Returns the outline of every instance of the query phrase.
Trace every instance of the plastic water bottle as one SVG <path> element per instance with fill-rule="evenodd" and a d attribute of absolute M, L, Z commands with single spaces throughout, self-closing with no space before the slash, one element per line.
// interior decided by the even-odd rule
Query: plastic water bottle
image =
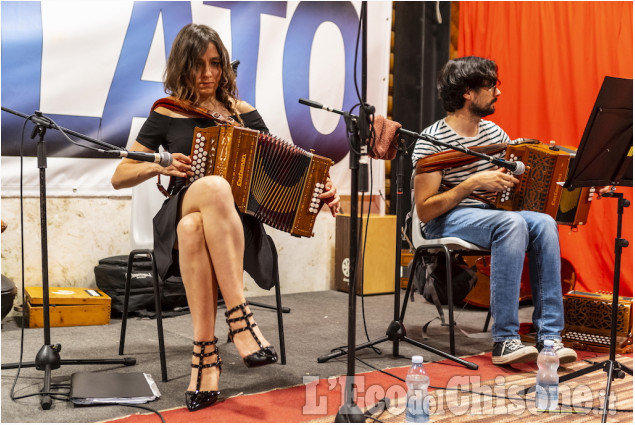
<path fill-rule="evenodd" d="M 409 370 L 406 377 L 406 383 L 407 389 L 405 423 L 425 423 L 429 422 L 429 407 L 428 388 L 430 380 L 424 369 L 422 356 L 412 356 L 412 365 Z"/>
<path fill-rule="evenodd" d="M 558 407 L 558 390 L 559 378 L 557 372 L 559 365 L 559 359 L 554 349 L 552 340 L 545 340 L 543 349 L 538 355 L 537 364 L 539 369 L 536 376 L 536 410 L 542 410 L 557 411 Z"/>

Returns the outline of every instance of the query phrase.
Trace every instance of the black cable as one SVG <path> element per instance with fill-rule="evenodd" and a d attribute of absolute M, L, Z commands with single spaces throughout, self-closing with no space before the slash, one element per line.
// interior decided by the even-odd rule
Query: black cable
<path fill-rule="evenodd" d="M 138 408 L 141 409 L 149 411 L 158 415 L 162 423 L 166 422 L 164 418 L 159 411 L 156 410 L 142 405 L 136 404 L 132 404 L 118 403 L 117 405 L 128 407 Z"/>
<path fill-rule="evenodd" d="M 58 125 L 54 120 L 49 117 L 45 117 L 50 121 L 54 128 L 58 130 L 62 134 L 66 140 L 75 145 L 83 148 L 90 149 L 100 152 L 103 152 L 103 149 L 98 148 L 91 146 L 85 145 L 74 140 L 69 137 L 66 133 L 63 128 Z M 103 144 L 111 149 L 119 151 L 121 148 L 117 146 L 112 145 L 102 141 Z"/>
<path fill-rule="evenodd" d="M 358 86 L 357 75 L 357 59 L 358 57 L 360 40 L 361 36 L 362 17 L 360 13 L 360 18 L 358 22 L 358 27 L 357 31 L 355 51 L 353 71 L 354 78 L 353 79 L 354 85 L 358 100 L 363 108 L 363 104 L 364 98 L 363 100 Z M 362 3 L 362 7 L 365 7 L 363 1 Z"/>
<path fill-rule="evenodd" d="M 61 393 L 63 392 L 45 392 L 39 391 L 41 392 L 32 393 L 19 396 L 12 397 L 13 402 L 14 401 L 30 397 L 39 396 L 51 396 L 52 398 L 56 398 L 53 396 L 66 396 L 66 398 L 62 400 L 64 401 L 68 401 L 68 396 L 70 396 L 70 392 Z"/>
<path fill-rule="evenodd" d="M 27 122 L 35 115 L 32 115 L 24 121 L 22 129 L 20 144 L 20 198 L 20 224 L 21 264 L 21 270 L 22 306 L 22 314 L 21 327 L 20 346 L 19 359 L 17 371 L 10 392 L 10 398 L 15 402 L 15 387 L 19 378 L 23 360 L 24 349 L 25 327 L 24 309 L 26 305 L 25 276 L 25 268 L 24 233 L 24 226 L 23 183 L 23 173 L 24 143 L 24 134 Z"/>
<path fill-rule="evenodd" d="M 368 230 L 370 219 L 370 214 L 372 206 L 372 194 L 373 184 L 372 167 L 370 167 L 370 180 L 371 180 L 369 200 L 367 212 L 366 221 L 364 229 L 364 241 L 362 249 L 361 262 L 363 268 L 365 257 L 366 248 L 366 244 L 368 239 Z M 361 292 L 362 322 L 364 326 L 364 331 L 368 342 L 370 342 L 370 338 L 369 336 L 365 313 L 365 308 L 364 281 L 364 274 L 362 271 L 361 276 Z M 376 354 L 380 355 L 382 351 L 373 345 L 371 347 Z M 359 209 L 363 211 L 364 194 L 362 194 L 362 207 Z"/>
<path fill-rule="evenodd" d="M 363 414 L 366 419 L 370 419 L 377 423 L 384 423 L 384 422 L 370 415 Z"/>

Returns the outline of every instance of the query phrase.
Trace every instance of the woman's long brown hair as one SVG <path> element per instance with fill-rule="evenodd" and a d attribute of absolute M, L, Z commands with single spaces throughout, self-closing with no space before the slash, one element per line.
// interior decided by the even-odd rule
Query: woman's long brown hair
<path fill-rule="evenodd" d="M 200 100 L 195 85 L 195 73 L 197 69 L 199 60 L 207 50 L 210 42 L 215 45 L 220 55 L 221 71 L 221 77 L 216 93 L 216 97 L 233 115 L 238 116 L 236 108 L 237 90 L 235 73 L 230 64 L 229 54 L 217 32 L 208 26 L 196 24 L 188 24 L 180 30 L 174 41 L 168 58 L 166 70 L 164 76 L 164 88 L 166 93 L 178 99 L 190 101 L 195 104 Z"/>

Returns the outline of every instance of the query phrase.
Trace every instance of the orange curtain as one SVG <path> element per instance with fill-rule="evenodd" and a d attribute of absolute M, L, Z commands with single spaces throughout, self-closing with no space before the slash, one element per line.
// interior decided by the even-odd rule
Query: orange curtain
<path fill-rule="evenodd" d="M 596 98 L 605 76 L 633 79 L 633 6 L 631 2 L 464 2 L 460 2 L 458 56 L 474 55 L 491 58 L 498 64 L 502 95 L 497 103 L 496 113 L 488 118 L 500 125 L 512 139 L 522 137 L 539 139 L 545 142 L 553 140 L 560 145 L 578 146 Z M 587 224 L 573 231 L 568 226 L 560 226 L 562 256 L 575 266 L 577 278 L 576 289 L 593 292 L 612 291 L 617 223 L 617 200 L 605 199 L 593 201 Z M 617 187 L 632 204 L 624 210 L 622 235 L 629 243 L 629 247 L 623 249 L 620 277 L 620 295 L 633 296 L 633 219 L 632 188 Z"/>

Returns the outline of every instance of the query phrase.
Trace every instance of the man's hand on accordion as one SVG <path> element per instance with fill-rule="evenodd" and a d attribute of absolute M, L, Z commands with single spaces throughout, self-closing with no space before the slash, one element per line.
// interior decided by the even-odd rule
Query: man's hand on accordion
<path fill-rule="evenodd" d="M 340 198 L 338 194 L 335 186 L 329 176 L 327 178 L 325 185 L 325 191 L 318 197 L 323 200 L 330 209 L 334 218 L 339 212 L 340 202 Z"/>
<path fill-rule="evenodd" d="M 476 189 L 478 189 L 495 192 L 501 192 L 519 183 L 519 180 L 510 174 L 503 168 L 499 168 L 495 170 L 478 172 L 469 177 L 468 180 L 473 180 Z"/>

